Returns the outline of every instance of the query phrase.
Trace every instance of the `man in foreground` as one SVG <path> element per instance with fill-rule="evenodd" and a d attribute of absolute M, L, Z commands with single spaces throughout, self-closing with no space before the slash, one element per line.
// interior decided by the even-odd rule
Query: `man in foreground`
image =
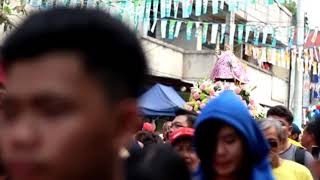
<path fill-rule="evenodd" d="M 105 13 L 94 10 L 66 9 L 55 9 L 33 14 L 7 38 L 1 52 L 7 74 L 7 86 L 8 93 L 4 100 L 3 116 L 0 121 L 1 150 L 6 168 L 11 180 L 124 180 L 121 161 L 118 154 L 121 148 L 126 146 L 132 137 L 138 122 L 137 98 L 141 92 L 147 70 L 145 58 L 135 35 L 122 24 Z"/>

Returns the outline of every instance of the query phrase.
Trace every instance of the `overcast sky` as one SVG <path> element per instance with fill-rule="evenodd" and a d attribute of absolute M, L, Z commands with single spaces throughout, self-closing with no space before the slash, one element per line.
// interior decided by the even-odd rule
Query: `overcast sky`
<path fill-rule="evenodd" d="M 310 27 L 313 28 L 316 26 L 320 27 L 320 0 L 302 0 L 303 4 L 303 8 L 305 12 L 307 12 L 309 20 Z"/>

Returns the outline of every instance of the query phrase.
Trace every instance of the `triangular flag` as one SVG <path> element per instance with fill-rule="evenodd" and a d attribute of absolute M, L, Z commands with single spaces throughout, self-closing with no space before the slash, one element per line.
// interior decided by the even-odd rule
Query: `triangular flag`
<path fill-rule="evenodd" d="M 189 13 L 188 9 L 189 5 L 189 0 L 182 0 L 182 18 L 188 18 L 189 17 Z"/>
<path fill-rule="evenodd" d="M 308 59 L 304 59 L 304 68 L 303 72 L 307 73 L 309 68 L 308 67 L 309 64 Z M 302 61 L 303 61 L 303 60 L 302 59 Z"/>
<path fill-rule="evenodd" d="M 277 51 L 275 48 L 272 48 L 271 55 L 271 62 L 270 63 L 274 65 L 276 65 Z"/>
<path fill-rule="evenodd" d="M 96 1 L 94 0 L 87 0 L 87 6 L 85 7 L 90 8 L 94 8 L 95 6 Z M 61 1 L 62 0 L 60 0 L 60 1 Z"/>
<path fill-rule="evenodd" d="M 236 8 L 236 1 L 234 0 L 229 0 L 228 7 L 229 12 L 235 12 Z"/>
<path fill-rule="evenodd" d="M 281 66 L 284 68 L 286 68 L 286 64 L 285 53 L 285 49 L 281 49 L 281 55 L 280 53 L 281 61 Z"/>
<path fill-rule="evenodd" d="M 306 28 L 306 32 L 305 35 L 306 33 L 305 40 L 305 44 L 307 41 L 309 37 L 310 31 L 310 29 L 309 28 Z"/>
<path fill-rule="evenodd" d="M 151 30 L 152 34 L 154 31 L 156 26 L 158 14 L 159 0 L 153 0 L 153 24 Z"/>
<path fill-rule="evenodd" d="M 70 0 L 69 5 L 69 7 L 73 7 L 71 8 L 77 7 L 77 0 Z"/>
<path fill-rule="evenodd" d="M 223 43 L 226 29 L 226 24 L 221 24 L 221 30 L 220 43 L 221 45 Z"/>
<path fill-rule="evenodd" d="M 267 5 L 272 5 L 274 2 L 274 0 L 266 0 Z"/>
<path fill-rule="evenodd" d="M 41 0 L 31 0 L 30 3 L 31 6 L 34 7 L 40 7 L 42 2 Z M 63 4 L 64 4 L 64 3 L 63 2 Z"/>
<path fill-rule="evenodd" d="M 318 63 L 314 61 L 313 64 L 313 75 L 317 75 L 317 65 Z"/>
<path fill-rule="evenodd" d="M 224 8 L 224 1 L 226 0 L 220 0 L 220 9 L 223 10 Z"/>
<path fill-rule="evenodd" d="M 149 24 L 150 22 L 150 14 L 152 2 L 152 0 L 146 0 L 145 13 L 145 17 L 148 21 L 149 19 Z"/>
<path fill-rule="evenodd" d="M 178 38 L 181 26 L 182 22 L 183 21 L 178 21 L 176 25 L 175 31 L 174 38 Z"/>
<path fill-rule="evenodd" d="M 313 43 L 315 43 L 317 39 L 318 35 L 318 27 L 316 27 L 313 34 L 311 41 Z"/>
<path fill-rule="evenodd" d="M 190 21 L 187 23 L 186 34 L 186 38 L 187 40 L 191 40 L 192 38 L 192 33 L 193 23 L 194 22 Z"/>
<path fill-rule="evenodd" d="M 195 5 L 195 14 L 196 16 L 200 16 L 201 14 L 202 4 L 202 0 L 196 0 Z"/>
<path fill-rule="evenodd" d="M 53 6 L 53 0 L 47 0 L 46 8 L 47 7 L 48 8 L 52 8 Z"/>
<path fill-rule="evenodd" d="M 208 26 L 209 24 L 208 23 L 204 23 L 203 26 L 202 38 L 202 42 L 203 44 L 207 42 L 207 38 Z"/>
<path fill-rule="evenodd" d="M 266 44 L 268 33 L 269 35 L 269 27 L 264 27 L 263 30 L 263 35 L 262 44 Z"/>
<path fill-rule="evenodd" d="M 166 1 L 165 8 L 165 13 L 166 11 L 165 15 L 166 17 L 170 17 L 171 12 L 172 0 L 166 0 L 165 3 Z"/>
<path fill-rule="evenodd" d="M 166 0 L 160 0 L 160 17 L 162 18 L 166 17 Z"/>
<path fill-rule="evenodd" d="M 170 20 L 169 23 L 169 30 L 168 39 L 172 40 L 173 38 L 174 40 L 174 35 L 175 25 L 177 21 L 175 20 Z"/>
<path fill-rule="evenodd" d="M 179 0 L 173 0 L 174 4 L 174 18 L 177 18 L 178 11 L 179 5 Z"/>
<path fill-rule="evenodd" d="M 153 34 L 157 23 L 157 20 L 154 20 L 153 24 L 151 28 L 151 31 Z"/>
<path fill-rule="evenodd" d="M 244 25 L 243 24 L 239 24 L 238 27 L 238 43 L 241 44 L 243 43 L 243 39 Z"/>
<path fill-rule="evenodd" d="M 309 63 L 308 67 L 310 68 L 307 70 L 311 72 L 312 64 L 313 64 L 313 60 L 311 59 L 309 59 Z"/>
<path fill-rule="evenodd" d="M 248 25 L 247 25 L 245 29 L 246 29 L 245 39 L 245 43 L 247 43 L 249 38 L 250 33 L 252 29 L 252 27 Z"/>
<path fill-rule="evenodd" d="M 161 36 L 162 38 L 166 38 L 166 30 L 167 26 L 166 28 L 167 24 L 167 20 L 161 20 Z"/>
<path fill-rule="evenodd" d="M 200 22 L 195 22 L 196 28 L 195 37 L 198 37 L 199 32 L 200 28 Z"/>
<path fill-rule="evenodd" d="M 256 45 L 256 47 L 259 43 L 259 38 L 260 32 L 258 28 L 255 28 L 254 33 L 254 45 Z"/>
<path fill-rule="evenodd" d="M 319 58 L 317 49 L 315 48 L 317 47 L 313 47 L 314 49 L 314 53 L 317 61 L 319 62 Z"/>
<path fill-rule="evenodd" d="M 188 6 L 188 15 L 190 16 L 192 14 L 193 6 L 193 0 L 187 0 L 189 1 Z"/>
<path fill-rule="evenodd" d="M 272 37 L 272 47 L 276 47 L 277 42 L 276 37 L 276 33 L 277 33 L 275 28 L 273 28 Z"/>
<path fill-rule="evenodd" d="M 216 44 L 217 38 L 218 29 L 219 25 L 217 24 L 212 24 L 211 35 L 211 44 Z"/>
<path fill-rule="evenodd" d="M 31 6 L 36 7 L 40 6 L 41 2 L 41 0 L 40 1 L 38 0 L 32 0 L 31 2 Z M 64 0 L 56 0 L 56 6 L 60 7 L 61 6 L 65 6 L 65 4 Z M 87 6 L 85 7 L 90 8 L 94 7 L 92 5 L 94 1 L 95 0 L 87 0 Z"/>
<path fill-rule="evenodd" d="M 208 5 L 208 0 L 203 0 L 203 14 L 206 14 L 207 13 Z"/>
<path fill-rule="evenodd" d="M 310 48 L 309 51 L 309 56 L 312 61 L 314 58 L 313 48 Z"/>
<path fill-rule="evenodd" d="M 219 0 L 212 0 L 212 14 L 217 14 L 219 11 Z"/>
<path fill-rule="evenodd" d="M 230 24 L 229 40 L 229 45 L 233 45 L 235 32 L 236 26 L 235 24 Z"/>
<path fill-rule="evenodd" d="M 267 49 L 264 47 L 265 48 L 261 48 L 260 60 L 263 64 L 263 62 L 267 62 Z"/>

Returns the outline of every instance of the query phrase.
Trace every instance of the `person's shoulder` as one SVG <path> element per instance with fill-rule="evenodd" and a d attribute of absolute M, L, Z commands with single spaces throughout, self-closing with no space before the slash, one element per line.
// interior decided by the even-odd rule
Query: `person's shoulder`
<path fill-rule="evenodd" d="M 305 159 L 307 163 L 312 162 L 314 159 L 312 155 L 309 151 L 305 150 Z"/>
<path fill-rule="evenodd" d="M 304 146 L 300 145 L 302 144 L 290 138 L 288 138 L 289 143 L 290 143 L 298 147 L 304 148 L 302 147 Z"/>
<path fill-rule="evenodd" d="M 313 178 L 311 174 L 311 173 L 307 167 L 293 161 L 287 160 L 283 160 L 283 163 L 288 169 L 289 167 L 292 172 L 293 170 L 295 174 L 298 179 L 305 180 L 312 180 Z"/>

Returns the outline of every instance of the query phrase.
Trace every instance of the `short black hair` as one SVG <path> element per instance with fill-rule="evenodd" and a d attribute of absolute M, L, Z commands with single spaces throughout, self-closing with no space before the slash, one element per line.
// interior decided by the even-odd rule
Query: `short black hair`
<path fill-rule="evenodd" d="M 148 73 L 146 59 L 140 44 L 135 34 L 126 26 L 108 14 L 98 10 L 90 9 L 68 8 L 56 8 L 35 13 L 28 17 L 5 41 L 1 50 L 1 54 L 6 71 L 10 71 L 10 67 L 22 61 L 27 61 L 31 58 L 54 52 L 73 52 L 79 54 L 81 58 L 80 62 L 87 73 L 99 81 L 107 91 L 107 95 L 112 93 L 112 98 L 117 98 L 132 97 L 136 98 L 142 94 L 144 82 Z"/>
<path fill-rule="evenodd" d="M 197 113 L 190 111 L 180 108 L 175 112 L 176 116 L 180 116 L 182 115 L 187 117 L 188 126 L 189 128 L 193 128 L 194 125 L 197 118 Z"/>
<path fill-rule="evenodd" d="M 130 156 L 126 162 L 127 164 L 127 179 L 144 180 L 191 180 L 191 174 L 185 162 L 173 148 L 168 144 L 153 144 L 148 149 L 144 148 L 141 152 L 134 154 L 130 155 Z"/>
<path fill-rule="evenodd" d="M 280 105 L 272 107 L 268 110 L 267 114 L 267 118 L 269 116 L 275 116 L 284 117 L 286 120 L 290 125 L 292 124 L 294 119 L 293 115 L 290 111 L 289 109 L 284 106 Z"/>
<path fill-rule="evenodd" d="M 144 148 L 146 148 L 151 145 L 154 144 L 159 144 L 163 143 L 163 141 L 160 136 L 154 133 L 147 131 L 142 130 L 136 133 L 136 140 L 140 142 L 144 145 Z"/>
<path fill-rule="evenodd" d="M 304 131 L 306 131 L 311 134 L 312 134 L 315 139 L 316 145 L 319 146 L 320 146 L 320 119 L 312 121 L 306 126 L 306 127 Z"/>

